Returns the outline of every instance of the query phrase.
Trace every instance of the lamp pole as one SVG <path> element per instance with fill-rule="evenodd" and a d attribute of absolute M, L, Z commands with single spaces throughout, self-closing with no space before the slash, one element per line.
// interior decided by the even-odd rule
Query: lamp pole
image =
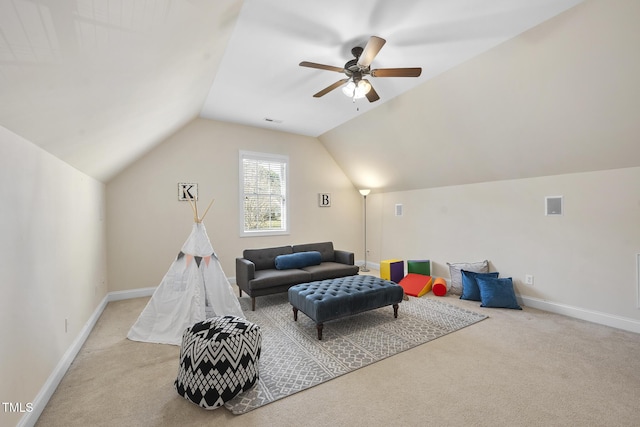
<path fill-rule="evenodd" d="M 364 198 L 364 264 L 359 270 L 365 272 L 369 272 L 369 269 L 367 267 L 367 206 L 366 202 L 367 196 L 370 192 L 370 189 L 362 189 L 358 191 Z"/>

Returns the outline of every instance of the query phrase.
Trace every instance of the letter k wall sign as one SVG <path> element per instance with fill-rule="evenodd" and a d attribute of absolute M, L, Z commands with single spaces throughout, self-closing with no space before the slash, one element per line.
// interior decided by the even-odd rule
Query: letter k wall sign
<path fill-rule="evenodd" d="M 190 200 L 197 201 L 198 199 L 198 183 L 178 183 L 178 201 L 186 201 Z"/>

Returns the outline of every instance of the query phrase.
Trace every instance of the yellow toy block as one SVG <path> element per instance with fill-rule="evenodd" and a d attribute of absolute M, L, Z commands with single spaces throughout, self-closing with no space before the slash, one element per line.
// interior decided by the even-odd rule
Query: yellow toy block
<path fill-rule="evenodd" d="M 380 268 L 380 277 L 385 280 L 389 280 L 398 283 L 401 281 L 404 276 L 404 261 L 399 259 L 390 259 L 381 261 Z"/>

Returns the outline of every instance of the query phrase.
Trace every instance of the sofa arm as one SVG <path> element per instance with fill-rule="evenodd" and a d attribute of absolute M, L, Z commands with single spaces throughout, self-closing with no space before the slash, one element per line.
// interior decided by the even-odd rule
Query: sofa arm
<path fill-rule="evenodd" d="M 248 289 L 248 284 L 250 280 L 254 279 L 255 275 L 255 264 L 252 262 L 244 258 L 236 258 L 236 282 L 238 286 L 242 289 Z"/>
<path fill-rule="evenodd" d="M 354 254 L 355 253 L 341 250 L 335 250 L 334 252 L 335 260 L 336 262 L 348 265 L 354 265 L 355 261 L 354 258 Z"/>

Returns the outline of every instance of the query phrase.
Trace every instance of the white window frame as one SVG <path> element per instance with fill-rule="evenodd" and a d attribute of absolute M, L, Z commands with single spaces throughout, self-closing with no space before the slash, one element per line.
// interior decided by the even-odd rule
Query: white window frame
<path fill-rule="evenodd" d="M 240 150 L 239 153 L 239 212 L 240 236 L 244 237 L 285 235 L 289 234 L 288 209 L 288 189 L 289 157 L 285 155 L 281 155 Z M 284 192 L 283 196 L 284 200 L 281 215 L 281 223 L 282 227 L 279 229 L 265 229 L 247 230 L 245 226 L 245 205 L 244 160 L 251 160 L 272 162 L 283 164 L 284 174 Z"/>

